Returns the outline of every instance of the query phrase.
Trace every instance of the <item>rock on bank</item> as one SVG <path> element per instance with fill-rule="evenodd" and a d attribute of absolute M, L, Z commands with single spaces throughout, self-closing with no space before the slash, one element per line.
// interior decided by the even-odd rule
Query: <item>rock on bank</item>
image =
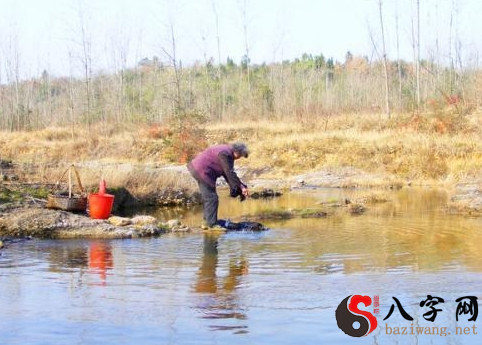
<path fill-rule="evenodd" d="M 11 237 L 31 237 L 55 239 L 76 238 L 102 238 L 107 239 L 155 236 L 169 231 L 168 227 L 163 227 L 157 224 L 154 218 L 150 217 L 150 221 L 138 222 L 127 222 L 127 225 L 115 225 L 107 220 L 99 220 L 91 219 L 85 215 L 58 210 L 47 209 L 43 207 L 30 205 L 28 206 L 14 206 L 1 210 L 0 217 L 0 238 Z"/>

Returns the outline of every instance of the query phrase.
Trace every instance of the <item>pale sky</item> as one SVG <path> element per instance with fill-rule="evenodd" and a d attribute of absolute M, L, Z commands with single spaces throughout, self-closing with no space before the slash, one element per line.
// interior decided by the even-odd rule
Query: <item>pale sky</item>
<path fill-rule="evenodd" d="M 378 0 L 0 0 L 0 84 L 13 79 L 12 71 L 17 67 L 22 77 L 39 77 L 44 69 L 56 76 L 81 75 L 82 27 L 88 44 L 94 72 L 106 71 L 135 66 L 141 58 L 157 56 L 164 62 L 170 61 L 164 51 L 173 54 L 170 26 L 173 26 L 177 57 L 185 65 L 211 58 L 218 64 L 216 17 L 218 21 L 221 60 L 224 64 L 228 56 L 239 64 L 246 48 L 244 26 L 252 63 L 267 63 L 300 57 L 304 53 L 323 56 L 343 62 L 347 52 L 376 60 L 382 47 Z M 422 58 L 446 61 L 450 57 L 459 59 L 463 66 L 474 65 L 479 66 L 479 56 L 482 48 L 480 16 L 482 12 L 482 0 L 420 0 L 420 30 Z M 389 59 L 397 60 L 397 35 L 401 58 L 410 61 L 413 57 L 412 23 L 415 16 L 415 0 L 382 0 L 387 54 Z"/>

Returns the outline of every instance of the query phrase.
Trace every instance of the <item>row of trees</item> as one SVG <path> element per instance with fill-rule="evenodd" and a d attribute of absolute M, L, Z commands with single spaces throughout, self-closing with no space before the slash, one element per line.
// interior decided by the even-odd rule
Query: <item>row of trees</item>
<path fill-rule="evenodd" d="M 181 130 L 194 119 L 208 119 L 214 121 L 230 121 L 241 118 L 314 119 L 334 113 L 349 112 L 378 112 L 388 118 L 393 113 L 417 112 L 438 109 L 447 104 L 457 103 L 457 111 L 464 111 L 479 105 L 481 71 L 462 64 L 462 44 L 459 32 L 460 0 L 451 0 L 445 4 L 449 11 L 447 35 L 448 56 L 439 45 L 443 38 L 436 29 L 436 48 L 428 59 L 421 59 L 421 4 L 438 18 L 440 2 L 433 0 L 403 0 L 395 1 L 373 0 L 368 6 L 378 7 L 377 20 L 370 21 L 369 28 L 373 49 L 371 56 L 355 56 L 348 51 L 343 62 L 327 59 L 322 54 L 314 56 L 306 54 L 295 60 L 259 65 L 250 62 L 251 5 L 248 0 L 236 0 L 240 11 L 245 54 L 238 63 L 231 59 L 221 63 L 221 46 L 218 7 L 222 2 L 209 0 L 213 14 L 218 55 L 216 60 L 205 57 L 203 62 L 184 67 L 178 57 L 178 31 L 174 9 L 167 20 L 158 20 L 163 26 L 162 34 L 168 37 L 158 50 L 163 58 L 142 59 L 135 68 L 128 67 L 127 57 L 132 49 L 127 35 L 116 41 L 109 56 L 112 72 L 102 74 L 95 71 L 94 36 L 85 1 L 79 0 L 75 9 L 77 20 L 72 26 L 73 33 L 69 51 L 70 77 L 52 78 L 46 70 L 39 78 L 20 79 L 20 51 L 16 34 L 3 39 L 0 60 L 0 130 L 31 130 L 53 125 L 72 126 L 72 133 L 77 124 L 90 125 L 97 122 L 168 123 Z M 413 62 L 406 62 L 400 58 L 401 29 L 398 16 L 405 14 L 410 16 L 410 42 L 413 53 Z M 389 39 L 396 42 L 396 58 L 387 54 Z M 163 4 L 176 8 L 177 1 L 166 0 Z M 394 21 L 389 8 L 395 4 L 396 9 Z M 397 6 L 410 6 L 412 11 L 402 10 Z M 425 42 L 424 49 L 428 49 L 430 42 Z"/>
<path fill-rule="evenodd" d="M 66 126 L 104 122 L 160 123 L 188 116 L 201 114 L 213 121 L 229 121 L 247 118 L 260 119 L 271 118 L 280 120 L 314 118 L 340 112 L 374 112 L 387 113 L 386 105 L 397 112 L 422 111 L 453 102 L 461 102 L 465 105 L 478 106 L 480 101 L 481 73 L 477 70 L 457 70 L 452 67 L 444 67 L 430 61 L 420 61 L 420 72 L 414 64 L 401 61 L 370 60 L 366 57 L 354 56 L 348 52 L 343 63 L 327 59 L 321 54 L 317 56 L 305 54 L 299 59 L 266 65 L 251 65 L 246 55 L 238 65 L 231 58 L 224 64 L 214 65 L 212 61 L 187 67 L 177 64 L 162 64 L 158 58 L 142 60 L 136 68 L 122 70 L 117 73 L 98 75 L 88 75 L 84 78 L 51 78 L 47 72 L 38 78 L 0 86 L 0 129 L 12 131 L 38 129 L 53 125 Z"/>

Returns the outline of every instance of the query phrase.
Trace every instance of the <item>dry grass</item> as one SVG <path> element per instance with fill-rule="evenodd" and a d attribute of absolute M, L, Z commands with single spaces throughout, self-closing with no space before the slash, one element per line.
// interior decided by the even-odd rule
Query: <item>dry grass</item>
<path fill-rule="evenodd" d="M 204 139 L 210 144 L 243 140 L 248 144 L 252 153 L 248 160 L 239 160 L 239 165 L 263 173 L 260 177 L 275 178 L 322 170 L 337 171 L 348 166 L 372 174 L 387 175 L 408 181 L 439 183 L 451 183 L 479 177 L 482 167 L 482 143 L 478 129 L 482 123 L 481 114 L 477 112 L 462 118 L 458 114 L 438 116 L 428 114 L 423 116 L 395 115 L 389 120 L 384 120 L 378 115 L 361 115 L 357 114 L 335 115 L 315 121 L 301 123 L 272 121 L 208 124 L 205 128 L 207 134 Z M 179 171 L 158 168 L 174 164 L 167 159 L 167 151 L 172 155 L 168 141 L 158 136 L 150 136 L 151 127 L 117 126 L 99 126 L 92 127 L 89 133 L 86 128 L 77 128 L 73 137 L 69 128 L 51 128 L 37 132 L 0 132 L 0 158 L 13 160 L 18 163 L 27 163 L 38 168 L 33 170 L 39 179 L 51 182 L 70 164 L 80 165 L 87 186 L 96 186 L 99 179 L 104 176 L 111 186 L 129 186 L 142 193 L 167 186 L 176 187 L 193 186 L 192 181 Z"/>
<path fill-rule="evenodd" d="M 326 125 L 324 121 L 309 123 L 282 123 L 264 122 L 217 124 L 210 127 L 208 131 L 219 142 L 233 137 L 232 133 L 238 132 L 251 146 L 253 154 L 246 164 L 253 168 L 260 169 L 267 166 L 272 169 L 265 176 L 278 177 L 312 171 L 328 169 L 335 172 L 343 167 L 353 167 L 374 174 L 388 175 L 416 183 L 451 183 L 479 176 L 482 168 L 482 145 L 478 129 L 482 120 L 479 112 L 461 119 L 459 115 L 436 117 L 429 114 L 423 116 L 393 115 L 391 120 L 381 120 L 379 115 L 349 115 L 333 116 Z M 440 130 L 443 118 L 449 126 L 457 123 L 456 129 Z M 415 120 L 418 126 L 411 126 Z"/>

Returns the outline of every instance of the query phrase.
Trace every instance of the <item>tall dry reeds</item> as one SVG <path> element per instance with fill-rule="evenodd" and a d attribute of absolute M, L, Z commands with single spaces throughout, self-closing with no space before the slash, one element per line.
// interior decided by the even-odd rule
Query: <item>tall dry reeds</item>
<path fill-rule="evenodd" d="M 281 179 L 285 177 L 312 172 L 327 171 L 334 175 L 342 175 L 348 167 L 360 172 L 356 185 L 364 185 L 363 174 L 374 176 L 390 176 L 401 181 L 444 183 L 452 183 L 478 177 L 482 168 L 482 143 L 479 132 L 481 118 L 479 112 L 468 116 L 457 132 L 441 131 L 431 124 L 432 118 L 409 115 L 399 115 L 391 120 L 380 121 L 379 114 L 365 115 L 355 114 L 331 115 L 329 123 L 321 122 L 249 121 L 207 124 L 202 126 L 203 137 L 192 147 L 196 154 L 208 145 L 242 140 L 247 143 L 251 151 L 249 158 L 237 161 L 236 165 L 252 176 Z M 109 129 L 97 129 L 95 135 L 87 136 L 87 127 L 79 127 L 75 138 L 69 137 L 69 128 L 57 128 L 26 132 L 0 132 L 0 157 L 28 166 L 23 179 L 35 182 L 53 183 L 71 163 L 79 167 L 87 188 L 96 188 L 100 178 L 105 178 L 111 186 L 125 186 L 139 195 L 167 187 L 180 189 L 195 188 L 194 182 L 178 159 L 172 160 L 173 151 L 169 141 L 170 132 L 148 126 L 124 126 Z M 444 120 L 456 121 L 459 114 L 455 113 Z"/>

